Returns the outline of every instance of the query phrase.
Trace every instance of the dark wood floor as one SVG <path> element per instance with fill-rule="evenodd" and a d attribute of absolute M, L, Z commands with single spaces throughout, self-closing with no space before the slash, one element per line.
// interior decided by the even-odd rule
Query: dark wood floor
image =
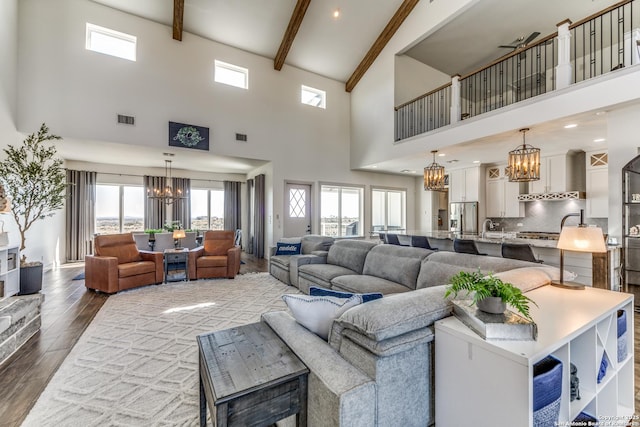
<path fill-rule="evenodd" d="M 108 295 L 87 291 L 82 280 L 71 280 L 84 270 L 83 264 L 66 264 L 61 268 L 45 273 L 42 293 L 46 296 L 42 308 L 42 329 L 8 360 L 0 366 L 0 427 L 16 427 L 20 425 L 44 389 L 51 378 L 108 297 Z M 635 334 L 634 346 L 635 350 L 635 371 L 636 411 L 640 410 L 640 314 L 636 313 L 634 322 Z M 259 272 L 267 271 L 267 261 L 244 254 L 240 273 Z"/>
<path fill-rule="evenodd" d="M 83 263 L 65 265 L 61 268 L 45 273 L 42 292 L 45 296 L 42 308 L 42 329 L 17 352 L 0 366 L 0 427 L 16 427 L 20 425 L 60 365 L 106 300 L 108 295 L 86 290 L 83 280 L 72 280 L 75 276 L 84 271 Z M 263 259 L 258 259 L 243 253 L 240 273 L 267 272 L 267 262 Z"/>

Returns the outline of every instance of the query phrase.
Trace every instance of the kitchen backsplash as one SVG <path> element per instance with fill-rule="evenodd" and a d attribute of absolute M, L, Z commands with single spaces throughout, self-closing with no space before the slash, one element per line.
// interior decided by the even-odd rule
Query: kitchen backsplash
<path fill-rule="evenodd" d="M 562 218 L 569 213 L 579 213 L 581 209 L 585 209 L 586 200 L 567 200 L 565 201 L 537 201 L 524 203 L 525 207 L 525 218 L 491 218 L 493 222 L 500 224 L 494 230 L 512 231 L 559 232 Z M 608 218 L 585 218 L 585 223 L 591 225 L 596 225 L 602 228 L 603 231 L 606 235 L 608 227 Z M 579 217 L 571 217 L 564 223 L 567 225 L 576 225 L 579 221 Z M 522 223 L 522 227 L 517 225 Z"/>

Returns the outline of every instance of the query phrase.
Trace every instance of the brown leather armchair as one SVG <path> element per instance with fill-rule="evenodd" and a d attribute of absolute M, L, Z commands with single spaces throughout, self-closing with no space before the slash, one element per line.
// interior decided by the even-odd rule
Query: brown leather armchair
<path fill-rule="evenodd" d="M 241 252 L 240 247 L 235 245 L 234 239 L 235 235 L 234 231 L 213 230 L 205 232 L 203 240 L 203 245 L 190 251 L 189 256 L 189 279 L 214 278 L 228 278 L 233 279 L 239 271 L 240 263 L 240 256 Z"/>
<path fill-rule="evenodd" d="M 162 283 L 164 274 L 163 263 L 163 254 L 159 252 L 143 251 L 138 250 L 134 239 L 131 233 L 96 236 L 94 241 L 95 255 L 85 255 L 85 284 L 87 288 L 111 294 L 126 289 L 152 284 Z"/>

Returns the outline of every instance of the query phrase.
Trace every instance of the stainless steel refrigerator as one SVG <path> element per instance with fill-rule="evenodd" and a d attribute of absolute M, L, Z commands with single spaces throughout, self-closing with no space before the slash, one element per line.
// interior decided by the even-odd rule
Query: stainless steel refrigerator
<path fill-rule="evenodd" d="M 478 234 L 478 202 L 459 202 L 450 204 L 450 231 L 463 234 Z"/>

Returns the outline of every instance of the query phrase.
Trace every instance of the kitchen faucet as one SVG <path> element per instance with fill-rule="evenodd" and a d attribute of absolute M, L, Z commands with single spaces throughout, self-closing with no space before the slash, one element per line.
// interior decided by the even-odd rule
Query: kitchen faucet
<path fill-rule="evenodd" d="M 487 226 L 489 229 L 493 229 L 494 225 L 494 224 L 490 218 L 486 218 L 483 222 L 482 227 L 482 232 L 481 236 L 484 240 L 485 236 L 485 233 L 488 231 Z"/>

